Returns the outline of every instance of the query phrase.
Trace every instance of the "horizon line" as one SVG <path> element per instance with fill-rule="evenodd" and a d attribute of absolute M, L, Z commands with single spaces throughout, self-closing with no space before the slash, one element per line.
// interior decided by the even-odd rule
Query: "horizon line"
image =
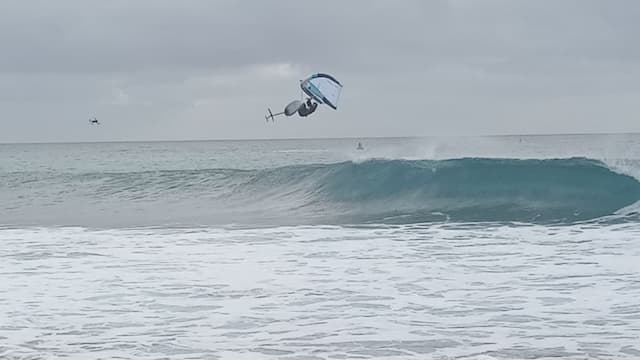
<path fill-rule="evenodd" d="M 551 136 L 575 136 L 598 135 L 639 135 L 640 131 L 633 131 L 629 132 L 582 132 L 550 133 L 496 134 L 478 134 L 472 135 L 468 134 L 456 135 L 447 134 L 443 135 L 427 135 L 405 136 L 366 136 L 360 137 L 354 136 L 332 137 L 300 137 L 278 138 L 229 138 L 207 139 L 149 139 L 143 140 L 139 139 L 131 140 L 66 141 L 0 141 L 0 145 L 61 144 L 87 144 L 110 143 L 150 143 L 173 142 L 203 142 L 264 141 L 284 141 L 307 140 L 340 140 L 363 139 L 409 139 L 432 138 L 447 138 L 490 137 L 513 137 L 524 136 L 528 137 Z"/>

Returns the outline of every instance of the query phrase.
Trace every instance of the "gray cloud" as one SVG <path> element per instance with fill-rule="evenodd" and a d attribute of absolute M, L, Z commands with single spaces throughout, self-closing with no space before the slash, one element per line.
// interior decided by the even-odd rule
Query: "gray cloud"
<path fill-rule="evenodd" d="M 0 141 L 86 141 L 95 140 L 349 136 L 639 131 L 640 77 L 639 19 L 640 5 L 637 1 L 554 0 L 344 1 L 306 2 L 281 0 L 265 1 L 78 0 L 28 1 L 4 0 L 0 14 Z M 334 73 L 345 85 L 339 111 L 323 109 L 308 119 L 283 119 L 275 125 L 266 125 L 262 117 L 266 107 L 279 108 L 299 96 L 298 79 L 317 71 Z M 100 128 L 87 126 L 85 118 L 96 115 L 104 122 Z"/>

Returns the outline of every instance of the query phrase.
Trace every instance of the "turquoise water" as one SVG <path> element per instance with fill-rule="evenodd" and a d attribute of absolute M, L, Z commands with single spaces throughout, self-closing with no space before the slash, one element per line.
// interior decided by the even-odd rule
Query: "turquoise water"
<path fill-rule="evenodd" d="M 639 263 L 640 259 L 640 138 L 639 134 L 497 137 L 59 144 L 0 144 L 0 311 L 0 358 L 279 359 L 411 358 L 530 359 L 638 358 L 640 351 Z M 366 150 L 355 150 L 360 141 Z"/>
<path fill-rule="evenodd" d="M 103 228 L 149 226 L 222 226 L 231 224 L 249 226 L 414 223 L 441 221 L 510 221 L 534 223 L 563 223 L 595 219 L 619 213 L 640 199 L 640 184 L 635 176 L 640 167 L 633 153 L 638 137 L 557 136 L 553 137 L 511 137 L 444 139 L 368 139 L 366 151 L 357 151 L 353 140 L 272 141 L 3 145 L 2 150 L 0 202 L 4 215 L 1 223 L 7 225 L 85 226 Z"/>

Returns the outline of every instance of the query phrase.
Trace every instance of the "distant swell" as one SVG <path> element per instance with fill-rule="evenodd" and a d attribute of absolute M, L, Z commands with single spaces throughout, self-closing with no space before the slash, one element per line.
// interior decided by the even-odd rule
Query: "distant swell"
<path fill-rule="evenodd" d="M 214 169 L 185 171 L 181 170 L 126 173 L 92 173 L 76 174 L 12 173 L 5 176 L 0 195 L 8 220 L 0 220 L 0 225 L 18 222 L 18 214 L 26 208 L 43 210 L 33 216 L 64 225 L 83 224 L 97 218 L 125 224 L 128 216 L 133 215 L 150 225 L 241 223 L 251 224 L 348 223 L 416 223 L 436 221 L 472 222 L 476 221 L 567 222 L 595 219 L 612 214 L 640 200 L 640 183 L 632 177 L 614 172 L 602 162 L 583 158 L 532 160 L 465 158 L 448 160 L 371 160 L 360 163 L 349 162 L 292 166 L 261 170 Z M 78 208 L 84 209 L 82 213 L 73 212 Z"/>

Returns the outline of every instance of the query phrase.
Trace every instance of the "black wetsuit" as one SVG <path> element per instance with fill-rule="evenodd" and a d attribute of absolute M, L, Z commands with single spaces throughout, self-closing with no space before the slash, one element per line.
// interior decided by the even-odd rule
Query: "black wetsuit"
<path fill-rule="evenodd" d="M 298 109 L 298 113 L 301 117 L 305 117 L 309 115 L 315 111 L 318 105 L 317 103 L 313 103 L 307 100 L 306 104 L 304 104 Z"/>

